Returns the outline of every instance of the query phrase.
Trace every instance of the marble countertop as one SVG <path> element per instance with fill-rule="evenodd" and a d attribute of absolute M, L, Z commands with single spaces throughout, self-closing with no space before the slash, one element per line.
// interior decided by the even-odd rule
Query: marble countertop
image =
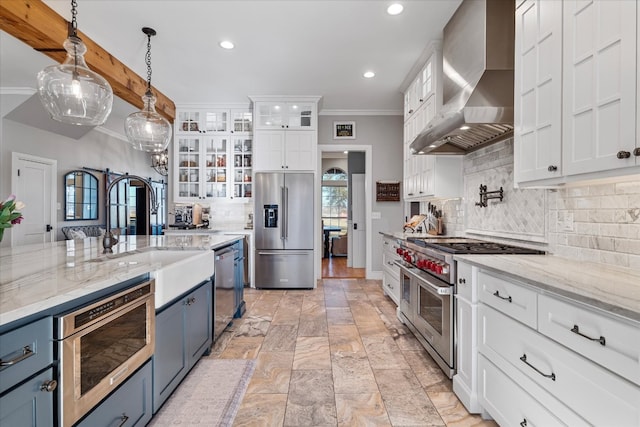
<path fill-rule="evenodd" d="M 455 255 L 454 259 L 494 271 L 540 289 L 541 291 L 563 296 L 640 323 L 640 271 L 601 264 L 592 264 L 549 255 Z"/>
<path fill-rule="evenodd" d="M 151 249 L 192 250 L 196 256 L 201 251 L 219 248 L 243 237 L 243 235 L 215 234 L 206 235 L 130 236 L 120 237 L 120 242 L 113 247 L 113 254 L 102 254 L 102 242 L 97 237 L 80 240 L 70 240 L 57 242 L 0 249 L 0 326 L 57 306 L 145 274 L 150 273 L 163 267 L 163 262 L 157 257 L 149 256 L 147 261 L 143 255 L 138 255 L 135 263 L 119 262 L 128 253 L 143 254 Z"/>

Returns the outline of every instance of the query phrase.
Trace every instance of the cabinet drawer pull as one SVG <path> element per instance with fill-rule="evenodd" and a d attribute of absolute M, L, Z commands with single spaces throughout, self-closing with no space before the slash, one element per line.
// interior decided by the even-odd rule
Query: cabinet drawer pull
<path fill-rule="evenodd" d="M 1 367 L 10 366 L 14 365 L 19 362 L 26 359 L 26 358 L 30 357 L 35 354 L 34 353 L 30 348 L 29 346 L 25 346 L 22 350 L 22 354 L 10 360 L 5 361 L 1 359 L 0 360 L 0 365 Z"/>
<path fill-rule="evenodd" d="M 550 165 L 549 167 L 548 165 L 548 170 L 549 172 L 553 172 L 557 171 L 558 167 L 554 165 Z"/>
<path fill-rule="evenodd" d="M 394 289 L 394 286 L 390 285 L 392 284 L 387 284 L 387 287 L 391 289 Z"/>
<path fill-rule="evenodd" d="M 497 290 L 492 294 L 495 296 L 503 300 L 505 300 L 509 302 L 510 304 L 512 301 L 512 296 L 504 297 L 500 295 L 498 290 Z"/>
<path fill-rule="evenodd" d="M 570 329 L 570 331 L 580 336 L 592 341 L 598 341 L 602 346 L 606 346 L 606 341 L 604 336 L 600 336 L 599 338 L 593 338 L 586 335 L 580 332 L 579 329 L 578 325 L 574 325 L 572 329 Z"/>
<path fill-rule="evenodd" d="M 55 380 L 47 380 L 41 384 L 40 389 L 41 391 L 52 392 L 57 388 L 57 381 Z"/>
<path fill-rule="evenodd" d="M 524 355 L 519 359 L 523 362 L 528 366 L 544 377 L 546 378 L 550 378 L 551 380 L 555 381 L 556 379 L 555 373 L 552 372 L 551 374 L 545 374 L 537 368 L 528 362 L 527 363 L 527 359 L 526 354 L 522 354 Z"/>
<path fill-rule="evenodd" d="M 640 147 L 636 148 L 635 148 L 633 152 L 634 156 L 640 156 Z"/>
<path fill-rule="evenodd" d="M 191 298 L 187 298 L 185 303 L 189 306 L 194 304 L 196 300 L 195 297 L 189 297 Z"/>
<path fill-rule="evenodd" d="M 630 157 L 631 155 L 632 154 L 628 151 L 619 151 L 616 156 L 617 156 L 618 159 L 626 159 Z"/>
<path fill-rule="evenodd" d="M 129 418 L 124 412 L 120 418 L 121 422 L 118 426 L 119 427 L 123 427 L 128 420 Z"/>
<path fill-rule="evenodd" d="M 520 426 L 522 427 L 526 427 L 527 425 L 527 421 L 525 417 L 521 423 L 520 421 Z"/>

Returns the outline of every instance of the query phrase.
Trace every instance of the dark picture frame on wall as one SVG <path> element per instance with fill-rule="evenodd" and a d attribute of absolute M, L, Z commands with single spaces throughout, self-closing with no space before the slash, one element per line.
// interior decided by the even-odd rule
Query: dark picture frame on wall
<path fill-rule="evenodd" d="M 333 139 L 356 139 L 356 128 L 355 121 L 333 121 Z"/>

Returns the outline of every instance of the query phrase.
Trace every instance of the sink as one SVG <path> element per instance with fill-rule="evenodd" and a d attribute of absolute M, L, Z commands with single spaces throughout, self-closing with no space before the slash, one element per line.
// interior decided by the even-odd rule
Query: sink
<path fill-rule="evenodd" d="M 157 266 L 150 274 L 155 280 L 155 308 L 158 309 L 203 281 L 209 279 L 213 275 L 215 256 L 212 250 L 197 250 L 160 248 L 150 248 L 133 252 L 118 254 L 112 257 L 110 261 L 125 264 L 136 264 L 140 263 L 153 264 Z"/>

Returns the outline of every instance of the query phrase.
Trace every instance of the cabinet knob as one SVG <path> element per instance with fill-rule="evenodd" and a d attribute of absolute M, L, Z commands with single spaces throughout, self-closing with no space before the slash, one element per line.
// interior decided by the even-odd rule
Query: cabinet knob
<path fill-rule="evenodd" d="M 633 152 L 634 156 L 640 156 L 640 147 L 636 148 L 635 148 Z"/>
<path fill-rule="evenodd" d="M 413 109 L 411 109 L 408 111 L 410 115 L 411 114 L 413 113 Z"/>
<path fill-rule="evenodd" d="M 122 427 L 126 424 L 129 419 L 129 417 L 125 414 L 127 413 L 123 413 L 121 417 L 120 418 L 121 422 L 118 427 Z"/>
<path fill-rule="evenodd" d="M 421 102 L 425 101 L 421 98 L 419 100 L 419 102 L 423 103 Z"/>
<path fill-rule="evenodd" d="M 47 380 L 41 384 L 40 389 L 42 391 L 49 392 L 53 392 L 57 387 L 57 381 L 55 380 Z"/>
<path fill-rule="evenodd" d="M 458 279 L 459 284 L 465 284 L 466 282 L 467 281 L 463 278 L 459 278 L 459 281 Z"/>
<path fill-rule="evenodd" d="M 554 165 L 550 165 L 549 167 L 548 165 L 548 170 L 549 172 L 553 172 L 557 171 L 558 167 Z"/>
<path fill-rule="evenodd" d="M 619 151 L 616 156 L 617 156 L 618 159 L 626 159 L 630 157 L 631 153 L 628 151 Z"/>

